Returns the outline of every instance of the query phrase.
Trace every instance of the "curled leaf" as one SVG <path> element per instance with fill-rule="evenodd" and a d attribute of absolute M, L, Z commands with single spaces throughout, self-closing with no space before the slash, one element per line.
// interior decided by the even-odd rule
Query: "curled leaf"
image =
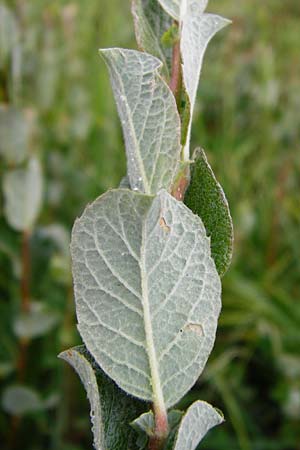
<path fill-rule="evenodd" d="M 184 153 L 184 159 L 188 160 L 190 156 L 189 153 L 189 146 L 193 113 L 202 65 L 204 56 L 208 43 L 217 32 L 230 23 L 230 21 L 218 15 L 203 13 L 208 1 L 190 0 L 185 0 L 186 5 L 182 19 L 182 24 L 181 47 L 183 79 L 184 85 L 189 98 L 189 120 L 187 123 L 187 133 L 183 129 L 186 139 Z"/>
<path fill-rule="evenodd" d="M 176 173 L 181 150 L 180 139 L 180 120 L 173 94 L 159 73 L 162 63 L 156 58 L 148 54 L 132 50 L 116 49 L 100 50 L 103 57 L 109 69 L 114 94 L 122 124 L 126 147 L 128 175 L 131 188 L 149 194 L 156 194 L 160 188 L 169 189 Z"/>
<path fill-rule="evenodd" d="M 203 401 L 195 401 L 188 409 L 183 417 L 178 430 L 174 446 L 174 450 L 195 450 L 198 445 L 210 429 L 224 421 L 223 417 L 217 410 L 207 403 Z"/>
<path fill-rule="evenodd" d="M 69 363 L 75 370 L 78 374 L 87 392 L 91 410 L 91 417 L 94 446 L 96 450 L 110 450 L 130 448 L 135 449 L 135 444 L 136 436 L 129 424 L 137 414 L 139 414 L 146 405 L 128 396 L 122 391 L 102 372 L 84 346 L 77 346 L 62 353 L 58 356 Z"/>

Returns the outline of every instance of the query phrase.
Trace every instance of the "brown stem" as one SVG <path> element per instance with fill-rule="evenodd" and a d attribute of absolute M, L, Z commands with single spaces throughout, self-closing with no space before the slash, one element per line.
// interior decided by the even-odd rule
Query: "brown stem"
<path fill-rule="evenodd" d="M 175 97 L 177 106 L 180 113 L 181 107 L 182 81 L 181 55 L 180 46 L 180 39 L 178 39 L 173 46 L 172 61 L 171 78 L 169 86 Z M 185 193 L 189 183 L 189 167 L 187 166 L 182 169 L 180 174 L 173 186 L 171 193 L 178 201 L 183 201 Z"/>
<path fill-rule="evenodd" d="M 181 69 L 181 61 L 180 44 L 180 40 L 178 39 L 173 46 L 172 61 L 171 77 L 169 86 L 174 95 L 175 98 L 178 106 L 179 105 L 181 93 L 182 76 Z"/>
<path fill-rule="evenodd" d="M 21 264 L 22 268 L 21 281 L 21 310 L 23 314 L 29 313 L 31 304 L 30 301 L 30 258 L 30 232 L 26 230 L 22 233 L 21 256 Z M 20 382 L 24 381 L 27 359 L 28 339 L 21 338 L 19 344 L 19 354 L 17 362 L 18 378 Z"/>
<path fill-rule="evenodd" d="M 163 413 L 160 411 L 155 411 L 155 409 L 154 408 L 155 424 L 155 432 L 154 436 L 151 437 L 149 441 L 149 450 L 160 450 L 162 449 L 164 445 L 169 432 L 167 413 Z"/>
<path fill-rule="evenodd" d="M 30 310 L 30 240 L 30 232 L 26 230 L 22 233 L 21 254 L 21 268 L 22 268 L 20 285 L 21 295 L 21 312 L 27 314 Z M 18 381 L 21 383 L 24 382 L 27 362 L 28 339 L 21 338 L 18 347 L 18 356 L 16 364 Z M 15 449 L 18 441 L 18 436 L 21 420 L 21 418 L 17 416 L 13 416 L 11 420 L 11 432 L 8 439 L 9 443 L 9 447 L 11 450 Z"/>
<path fill-rule="evenodd" d="M 21 287 L 21 308 L 23 313 L 28 313 L 30 309 L 30 234 L 26 229 L 23 233 L 22 238 L 21 261 L 22 266 Z"/>

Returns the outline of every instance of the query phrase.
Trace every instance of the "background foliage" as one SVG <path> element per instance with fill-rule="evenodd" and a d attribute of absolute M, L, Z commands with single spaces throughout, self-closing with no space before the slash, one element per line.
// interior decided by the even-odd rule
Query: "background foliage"
<path fill-rule="evenodd" d="M 24 252 L 24 233 L 14 230 L 8 223 L 4 213 L 5 197 L 1 189 L 0 230 L 0 384 L 1 391 L 0 436 L 1 449 L 26 449 L 85 450 L 91 447 L 88 406 L 83 389 L 73 372 L 56 357 L 59 351 L 79 343 L 75 322 L 68 247 L 71 226 L 86 204 L 110 187 L 117 186 L 125 171 L 124 145 L 106 69 L 97 52 L 97 48 L 110 46 L 135 47 L 129 2 L 120 0 L 47 0 L 2 0 L 0 4 L 0 170 L 1 186 L 7 173 L 22 168 L 31 154 L 40 159 L 44 176 L 44 195 L 39 217 L 27 237 L 30 244 L 29 255 Z M 216 346 L 205 372 L 184 403 L 196 398 L 205 399 L 224 410 L 227 422 L 210 433 L 201 446 L 208 450 L 300 450 L 300 245 L 300 212 L 299 199 L 300 177 L 300 87 L 299 30 L 300 5 L 298 0 L 243 0 L 211 0 L 209 10 L 233 19 L 233 25 L 218 35 L 210 45 L 205 61 L 194 124 L 193 143 L 204 147 L 229 200 L 235 227 L 234 263 L 224 278 L 223 307 Z M 25 274 L 30 259 L 30 315 L 24 304 L 24 291 L 20 286 Z M 4 157 L 5 149 L 18 150 L 16 158 Z"/>

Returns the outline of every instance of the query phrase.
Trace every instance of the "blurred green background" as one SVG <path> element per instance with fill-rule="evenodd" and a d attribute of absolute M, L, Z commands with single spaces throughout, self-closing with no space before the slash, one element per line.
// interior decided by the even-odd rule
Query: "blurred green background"
<path fill-rule="evenodd" d="M 38 156 L 43 169 L 44 189 L 41 211 L 31 233 L 18 232 L 9 225 L 4 211 L 5 199 L 1 189 L 0 224 L 0 450 L 88 450 L 92 445 L 87 402 L 83 388 L 75 375 L 56 355 L 61 351 L 81 341 L 76 330 L 68 248 L 72 224 L 85 205 L 109 188 L 117 186 L 125 171 L 124 144 L 106 69 L 97 52 L 98 48 L 112 46 L 135 47 L 129 0 L 1 0 L 0 8 L 0 183 L 12 171 L 27 164 L 9 156 L 17 152 Z M 300 0 L 211 0 L 208 10 L 232 19 L 232 26 L 220 32 L 210 45 L 204 63 L 193 130 L 193 146 L 201 145 L 206 149 L 209 160 L 228 197 L 235 228 L 235 247 L 232 267 L 223 280 L 223 308 L 215 349 L 199 382 L 183 402 L 187 404 L 194 398 L 205 399 L 224 411 L 227 423 L 209 433 L 200 448 L 211 450 L 300 450 L 300 90 Z M 24 278 L 30 261 L 30 304 L 24 307 Z"/>

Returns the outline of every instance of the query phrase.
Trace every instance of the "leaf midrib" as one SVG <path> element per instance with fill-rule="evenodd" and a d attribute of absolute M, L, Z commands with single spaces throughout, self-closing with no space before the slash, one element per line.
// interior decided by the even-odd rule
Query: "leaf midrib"
<path fill-rule="evenodd" d="M 148 293 L 148 282 L 146 269 L 145 256 L 146 232 L 147 216 L 146 216 L 142 226 L 142 230 L 141 253 L 140 262 L 142 298 L 142 304 L 144 315 L 144 324 L 146 343 L 146 349 L 149 361 L 152 385 L 153 399 L 154 409 L 162 412 L 166 411 L 164 398 L 160 380 L 160 377 L 158 363 L 154 342 L 149 300 Z M 149 213 L 151 211 L 151 206 Z"/>
<path fill-rule="evenodd" d="M 132 120 L 131 110 L 128 103 L 126 91 L 121 77 L 119 73 L 115 71 L 116 74 L 119 79 L 120 84 L 120 88 L 121 86 L 123 92 L 123 96 L 126 100 L 124 102 L 125 107 L 127 111 L 128 123 L 131 131 L 131 135 L 134 141 L 135 145 L 133 149 L 134 153 L 135 152 L 144 186 L 144 189 L 146 194 L 151 194 L 150 189 L 148 181 L 146 176 L 145 169 L 142 158 L 141 157 L 140 147 L 140 143 L 137 137 L 135 128 L 133 123 Z"/>

